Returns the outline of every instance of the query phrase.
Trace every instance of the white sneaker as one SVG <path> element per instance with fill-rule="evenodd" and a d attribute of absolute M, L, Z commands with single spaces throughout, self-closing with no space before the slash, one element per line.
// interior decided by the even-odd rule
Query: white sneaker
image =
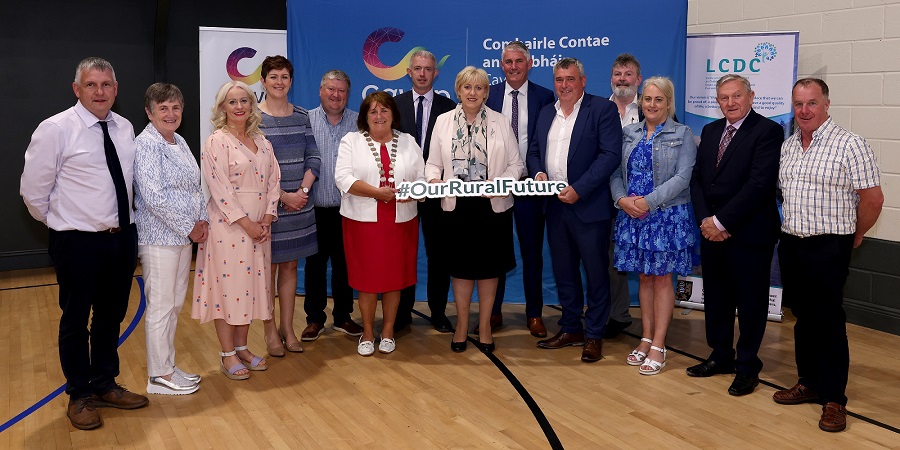
<path fill-rule="evenodd" d="M 379 344 L 378 349 L 380 353 L 388 354 L 394 351 L 396 347 L 395 340 L 391 338 L 382 338 Z"/>
<path fill-rule="evenodd" d="M 200 375 L 191 373 L 184 372 L 184 371 L 176 366 L 174 369 L 174 372 L 183 378 L 189 381 L 199 384 L 202 379 Z"/>
<path fill-rule="evenodd" d="M 364 356 L 370 356 L 374 354 L 375 350 L 374 341 L 363 341 L 361 336 L 360 338 L 357 351 L 359 355 Z"/>
<path fill-rule="evenodd" d="M 147 390 L 148 394 L 179 395 L 184 395 L 196 392 L 199 388 L 198 384 L 188 380 L 174 372 L 171 380 L 167 380 L 161 377 L 150 377 L 148 381 Z"/>

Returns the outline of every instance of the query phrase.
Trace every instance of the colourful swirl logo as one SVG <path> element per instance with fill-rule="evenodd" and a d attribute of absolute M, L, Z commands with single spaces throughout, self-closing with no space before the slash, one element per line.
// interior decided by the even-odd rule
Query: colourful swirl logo
<path fill-rule="evenodd" d="M 773 60 L 777 55 L 777 49 L 772 43 L 768 42 L 764 42 L 758 44 L 755 48 L 754 52 L 756 57 L 761 59 L 764 62 Z"/>
<path fill-rule="evenodd" d="M 404 77 L 413 53 L 417 51 L 425 49 L 425 47 L 417 46 L 412 48 L 398 63 L 393 66 L 388 66 L 381 62 L 378 56 L 378 51 L 381 45 L 387 42 L 397 42 L 401 41 L 406 32 L 397 28 L 389 27 L 385 27 L 373 31 L 366 39 L 363 46 L 363 61 L 370 72 L 375 76 L 381 79 L 391 81 Z M 445 55 L 437 64 L 438 71 L 450 55 Z"/>
<path fill-rule="evenodd" d="M 241 74 L 237 67 L 240 60 L 254 57 L 257 52 L 255 49 L 247 47 L 242 47 L 234 50 L 228 57 L 226 61 L 226 70 L 228 75 L 232 80 L 244 82 L 248 85 L 252 85 L 258 82 L 261 77 L 261 63 L 250 75 L 245 75 Z"/>

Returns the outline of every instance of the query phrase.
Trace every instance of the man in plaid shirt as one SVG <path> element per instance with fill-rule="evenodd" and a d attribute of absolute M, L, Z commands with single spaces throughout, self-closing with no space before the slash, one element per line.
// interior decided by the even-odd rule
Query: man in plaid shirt
<path fill-rule="evenodd" d="M 822 79 L 806 78 L 796 82 L 791 93 L 797 129 L 782 145 L 779 179 L 784 201 L 784 217 L 779 253 L 785 301 L 790 303 L 795 318 L 795 353 L 799 378 L 795 387 L 774 393 L 773 398 L 779 404 L 819 402 L 824 405 L 819 427 L 825 431 L 842 431 L 846 426 L 846 389 L 849 366 L 849 352 L 846 331 L 846 317 L 842 306 L 844 285 L 848 274 L 851 251 L 860 245 L 864 235 L 877 221 L 884 199 L 880 184 L 880 176 L 873 152 L 865 139 L 838 126 L 828 115 L 829 93 L 827 84 Z"/>

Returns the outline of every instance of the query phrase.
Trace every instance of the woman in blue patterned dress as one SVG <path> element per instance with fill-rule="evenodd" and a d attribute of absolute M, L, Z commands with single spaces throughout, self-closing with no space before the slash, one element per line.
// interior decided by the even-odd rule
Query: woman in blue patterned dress
<path fill-rule="evenodd" d="M 314 209 L 308 193 L 319 173 L 321 159 L 312 131 L 307 111 L 288 102 L 287 96 L 292 84 L 293 68 L 289 60 L 281 55 L 265 57 L 261 67 L 261 81 L 267 97 L 259 106 L 262 116 L 260 128 L 272 144 L 281 172 L 281 190 L 277 221 L 272 224 L 272 275 L 273 297 L 277 291 L 280 314 L 280 332 L 275 325 L 274 318 L 265 322 L 265 339 L 269 355 L 276 357 L 285 356 L 284 348 L 292 352 L 303 352 L 302 347 L 293 330 L 298 260 L 318 252 Z"/>
<path fill-rule="evenodd" d="M 643 329 L 641 343 L 625 360 L 630 365 L 640 365 L 640 374 L 655 375 L 665 366 L 665 339 L 674 308 L 673 272 L 686 275 L 691 272 L 693 248 L 696 242 L 695 228 L 690 201 L 689 184 L 696 155 L 696 145 L 690 128 L 674 121 L 674 88 L 670 79 L 663 77 L 653 77 L 645 80 L 640 98 L 645 121 L 627 126 L 624 131 L 621 169 L 611 175 L 611 194 L 619 211 L 614 228 L 615 251 L 613 264 L 619 271 L 635 271 L 640 274 L 639 295 Z"/>

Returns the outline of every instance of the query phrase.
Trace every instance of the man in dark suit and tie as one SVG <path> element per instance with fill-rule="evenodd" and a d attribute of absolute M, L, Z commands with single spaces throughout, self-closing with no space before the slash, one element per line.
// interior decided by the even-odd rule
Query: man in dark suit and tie
<path fill-rule="evenodd" d="M 537 119 L 535 134 L 528 151 L 527 168 L 535 180 L 565 181 L 569 184 L 558 195 L 547 199 L 545 210 L 549 246 L 560 303 L 563 309 L 559 332 L 551 338 L 539 341 L 537 347 L 553 349 L 569 346 L 584 346 L 581 358 L 585 363 L 602 359 L 602 338 L 610 310 L 610 292 L 608 268 L 608 245 L 614 211 L 609 188 L 610 176 L 621 164 L 622 132 L 616 106 L 607 99 L 584 93 L 586 79 L 582 63 L 575 58 L 563 58 L 554 68 L 554 84 L 558 99 L 555 104 L 544 106 Z M 585 324 L 580 321 L 585 302 L 580 268 L 583 264 L 587 283 L 587 309 L 584 313 Z"/>
<path fill-rule="evenodd" d="M 435 56 L 427 50 L 419 50 L 412 55 L 407 72 L 413 84 L 413 90 L 394 97 L 400 112 L 400 131 L 412 135 L 422 148 L 424 160 L 428 158 L 432 129 L 438 116 L 455 108 L 456 102 L 433 91 L 433 83 L 438 74 Z M 445 238 L 441 228 L 441 212 L 440 199 L 427 199 L 419 204 L 418 213 L 422 228 L 428 264 L 427 287 L 427 296 L 433 326 L 440 332 L 451 332 L 453 328 L 445 313 L 450 285 L 450 277 L 439 249 L 441 240 Z M 403 290 L 395 324 L 395 331 L 404 328 L 411 323 L 411 312 L 415 303 L 415 285 Z"/>
<path fill-rule="evenodd" d="M 756 388 L 762 363 L 757 355 L 765 330 L 768 310 L 770 267 L 775 244 L 778 238 L 780 223 L 776 202 L 776 189 L 783 130 L 778 124 L 752 110 L 754 93 L 748 80 L 742 76 L 729 74 L 717 81 L 717 100 L 724 117 L 705 126 L 702 132 L 691 184 L 693 207 L 704 238 L 701 242 L 701 260 L 703 271 L 706 338 L 712 352 L 709 358 L 700 364 L 686 368 L 689 376 L 700 377 L 738 372 L 727 392 L 736 396 L 749 394 Z M 740 334 L 735 349 L 734 342 L 734 309 L 737 308 Z"/>
<path fill-rule="evenodd" d="M 553 92 L 528 80 L 532 60 L 528 47 L 518 40 L 506 45 L 501 54 L 501 66 L 506 76 L 506 82 L 491 86 L 486 106 L 509 117 L 517 140 L 521 159 L 526 160 L 529 142 L 533 139 L 538 114 L 543 107 L 554 102 Z M 523 269 L 523 281 L 526 304 L 527 326 L 533 336 L 542 338 L 547 336 L 541 313 L 543 305 L 542 284 L 543 261 L 542 256 L 544 236 L 544 198 L 535 196 L 516 196 L 514 206 L 514 215 Z M 491 319 L 492 329 L 502 325 L 501 309 L 505 292 L 505 274 L 499 281 Z"/>

